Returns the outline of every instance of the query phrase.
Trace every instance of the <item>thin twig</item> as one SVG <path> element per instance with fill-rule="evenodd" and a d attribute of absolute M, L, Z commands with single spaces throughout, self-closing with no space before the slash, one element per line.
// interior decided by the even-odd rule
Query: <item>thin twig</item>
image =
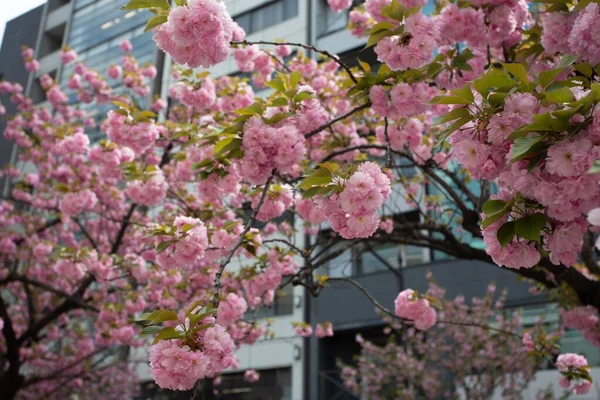
<path fill-rule="evenodd" d="M 334 119 L 330 121 L 326 124 L 317 128 L 305 135 L 305 138 L 308 139 L 316 135 L 322 131 L 330 127 L 336 123 L 341 121 L 356 113 L 368 108 L 372 105 L 368 102 L 357 107 L 345 114 Z"/>
<path fill-rule="evenodd" d="M 349 66 L 342 62 L 338 56 L 334 55 L 328 51 L 319 49 L 313 46 L 300 43 L 286 42 L 257 41 L 249 41 L 245 40 L 243 41 L 233 41 L 229 43 L 232 45 L 249 45 L 258 44 L 280 46 L 284 45 L 288 45 L 296 47 L 299 47 L 319 53 L 334 61 L 339 65 L 346 71 L 350 78 L 355 84 L 359 82 L 353 74 Z"/>
<path fill-rule="evenodd" d="M 386 143 L 387 160 L 386 164 L 386 168 L 391 168 L 392 164 L 393 165 L 391 149 L 391 144 L 388 131 L 388 119 L 386 116 L 384 119 L 384 132 Z"/>
<path fill-rule="evenodd" d="M 274 176 L 273 172 L 266 182 L 259 201 L 252 213 L 250 219 L 249 219 L 236 244 L 229 252 L 226 258 L 220 265 L 214 280 L 215 292 L 213 298 L 213 308 L 217 310 L 220 302 L 219 298 L 222 285 L 221 284 L 221 278 L 226 267 L 231 261 L 235 252 L 243 243 L 245 239 L 245 236 L 251 228 L 255 221 L 258 213 L 264 202 L 270 185 Z"/>

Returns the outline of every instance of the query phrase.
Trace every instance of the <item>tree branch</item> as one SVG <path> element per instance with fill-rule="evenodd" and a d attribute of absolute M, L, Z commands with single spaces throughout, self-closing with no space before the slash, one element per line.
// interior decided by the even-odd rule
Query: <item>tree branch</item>
<path fill-rule="evenodd" d="M 235 246 L 230 250 L 226 258 L 220 265 L 214 280 L 215 292 L 213 298 L 213 308 L 217 310 L 220 302 L 219 296 L 222 287 L 221 278 L 226 267 L 231 261 L 234 254 L 243 243 L 246 235 L 256 220 L 257 215 L 266 198 L 267 193 L 274 176 L 273 172 L 267 180 L 258 203 L 251 215 Z"/>
<path fill-rule="evenodd" d="M 232 45 L 249 45 L 258 44 L 278 46 L 287 45 L 296 47 L 300 47 L 321 54 L 334 61 L 344 69 L 354 83 L 358 83 L 357 79 L 353 74 L 349 66 L 342 62 L 338 56 L 334 55 L 327 51 L 319 49 L 311 45 L 303 44 L 302 43 L 286 42 L 257 41 L 249 41 L 245 40 L 243 41 L 233 41 L 229 43 Z"/>

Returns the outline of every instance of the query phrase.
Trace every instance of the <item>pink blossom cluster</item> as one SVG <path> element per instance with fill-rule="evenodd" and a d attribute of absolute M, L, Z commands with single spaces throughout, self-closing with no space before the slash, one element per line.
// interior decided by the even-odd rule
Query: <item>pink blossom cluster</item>
<path fill-rule="evenodd" d="M 216 94 L 216 88 L 213 80 L 209 76 L 199 84 L 193 86 L 189 86 L 181 82 L 171 87 L 170 92 L 171 97 L 175 98 L 181 101 L 181 103 L 195 110 L 202 110 L 210 108 L 215 102 L 217 97 Z"/>
<path fill-rule="evenodd" d="M 106 133 L 109 139 L 119 145 L 129 147 L 134 150 L 136 154 L 140 154 L 151 148 L 159 136 L 159 131 L 154 122 L 144 122 L 134 123 L 132 118 L 120 114 L 112 110 L 109 111 L 106 126 Z"/>
<path fill-rule="evenodd" d="M 600 347 L 600 317 L 596 308 L 589 306 L 580 306 L 569 310 L 561 309 L 560 312 L 564 325 L 568 328 L 579 330 L 583 333 L 584 338 L 597 347 Z"/>
<path fill-rule="evenodd" d="M 61 49 L 60 54 L 60 58 L 62 63 L 66 65 L 76 60 L 78 56 L 76 51 L 73 49 L 65 46 Z"/>
<path fill-rule="evenodd" d="M 241 72 L 250 72 L 255 71 L 256 73 L 253 77 L 253 84 L 257 87 L 261 88 L 264 87 L 264 83 L 270 79 L 272 74 L 275 70 L 275 64 L 272 53 L 262 50 L 256 45 L 251 45 L 249 46 L 237 48 L 234 52 L 234 59 Z M 281 46 L 277 46 L 275 54 L 284 58 L 288 51 L 285 49 L 289 50 L 289 46 L 283 45 Z"/>
<path fill-rule="evenodd" d="M 407 147 L 414 152 L 423 142 L 424 125 L 418 118 L 410 118 L 408 119 L 402 119 L 389 125 L 387 133 L 390 143 L 391 150 L 402 151 Z M 385 126 L 377 126 L 375 131 L 377 139 L 384 145 L 387 143 L 385 135 Z"/>
<path fill-rule="evenodd" d="M 91 210 L 97 204 L 97 197 L 95 193 L 88 189 L 84 189 L 77 192 L 68 192 L 60 199 L 59 208 L 63 216 L 67 217 L 73 217 L 85 211 Z"/>
<path fill-rule="evenodd" d="M 327 0 L 328 4 L 332 10 L 336 13 L 339 13 L 347 9 L 352 5 L 353 1 L 354 0 Z"/>
<path fill-rule="evenodd" d="M 557 141 L 548 148 L 546 158 L 542 160 L 532 169 L 527 167 L 528 161 L 508 162 L 514 143 L 509 137 L 513 131 L 526 124 L 533 122 L 533 115 L 541 110 L 537 99 L 528 93 L 515 93 L 506 97 L 503 111 L 491 118 L 486 130 L 477 134 L 474 125 L 453 133 L 450 139 L 454 157 L 469 171 L 474 178 L 492 180 L 497 179 L 499 186 L 503 188 L 499 198 L 507 201 L 517 193 L 544 206 L 545 212 L 553 221 L 553 230 L 543 232 L 543 247 L 550 252 L 550 260 L 554 263 L 570 266 L 576 263 L 582 239 L 588 227 L 583 215 L 593 207 L 600 195 L 600 189 L 596 183 L 597 175 L 586 173 L 599 154 L 599 148 L 590 132 L 584 131 L 572 137 Z M 541 260 L 534 242 L 520 238 L 502 247 L 497 239 L 497 231 L 511 216 L 507 215 L 482 231 L 487 246 L 486 251 L 500 265 L 505 265 L 511 268 L 532 267 Z"/>
<path fill-rule="evenodd" d="M 156 259 L 157 263 L 164 268 L 191 268 L 205 256 L 205 252 L 208 247 L 208 240 L 207 229 L 205 225 L 200 219 L 183 216 L 177 216 L 172 224 L 175 231 L 173 239 L 174 245 L 170 246 L 164 251 L 156 255 Z M 166 237 L 160 236 L 156 239 L 158 245 L 164 241 Z"/>
<path fill-rule="evenodd" d="M 370 237 L 378 228 L 380 219 L 377 211 L 387 200 L 391 192 L 390 180 L 377 164 L 371 162 L 367 162 L 360 165 L 355 173 L 347 180 L 343 192 L 322 200 L 322 207 L 333 229 L 345 238 L 351 238 Z"/>
<path fill-rule="evenodd" d="M 198 380 L 212 376 L 230 366 L 233 361 L 234 342 L 222 326 L 216 325 L 201 332 L 202 351 L 192 349 L 176 340 L 163 340 L 152 346 L 150 350 L 150 365 L 154 380 L 160 387 L 173 390 L 188 390 L 193 388 Z"/>
<path fill-rule="evenodd" d="M 127 183 L 127 187 L 125 191 L 128 197 L 132 199 L 136 203 L 148 206 L 153 206 L 158 204 L 164 200 L 169 185 L 168 184 L 162 171 L 159 170 L 141 179 L 134 180 Z"/>
<path fill-rule="evenodd" d="M 395 316 L 413 321 L 416 328 L 420 330 L 426 330 L 432 327 L 436 321 L 436 312 L 434 308 L 430 306 L 429 301 L 423 298 L 419 299 L 411 288 L 400 292 L 395 301 Z"/>
<path fill-rule="evenodd" d="M 229 293 L 224 300 L 220 301 L 219 308 L 217 315 L 217 320 L 221 326 L 227 326 L 243 318 L 245 312 L 247 311 L 248 307 L 247 303 L 244 298 L 235 293 Z"/>
<path fill-rule="evenodd" d="M 28 47 L 24 47 L 21 54 L 22 54 L 23 60 L 25 63 L 25 69 L 29 72 L 35 72 L 39 70 L 40 69 L 40 65 L 39 61 L 34 58 L 34 51 L 33 49 Z"/>
<path fill-rule="evenodd" d="M 460 8 L 454 4 L 450 4 L 444 7 L 440 14 L 436 17 L 442 43 L 452 44 L 457 43 L 465 43 L 473 49 L 483 49 L 488 45 L 492 48 L 500 48 L 504 46 L 513 46 L 522 39 L 522 30 L 532 21 L 527 2 L 523 0 L 517 1 L 508 1 L 491 8 L 476 8 L 466 7 Z"/>
<path fill-rule="evenodd" d="M 486 228 L 482 230 L 483 240 L 486 245 L 486 251 L 497 265 L 504 266 L 515 269 L 524 268 L 530 268 L 536 265 L 540 262 L 541 257 L 534 243 L 522 238 L 518 240 L 514 240 L 505 246 L 501 245 L 498 240 L 498 231 L 503 224 L 507 222 L 507 216 L 495 222 Z"/>
<path fill-rule="evenodd" d="M 349 14 L 349 24 L 348 26 L 353 36 L 362 37 L 365 33 L 369 27 L 370 15 L 367 13 L 357 9 L 353 9 Z"/>
<path fill-rule="evenodd" d="M 320 323 L 316 325 L 315 334 L 316 338 L 334 337 L 333 326 L 331 322 L 323 322 L 325 323 Z"/>
<path fill-rule="evenodd" d="M 283 276 L 293 274 L 299 269 L 299 265 L 290 254 L 281 253 L 276 249 L 272 249 L 267 253 L 268 267 L 263 271 L 255 274 L 249 279 L 244 280 L 242 285 L 247 294 L 248 303 L 251 308 L 255 308 L 262 300 L 266 304 L 270 304 L 274 298 L 275 292 L 280 284 Z"/>
<path fill-rule="evenodd" d="M 582 10 L 566 14 L 562 12 L 547 13 L 542 15 L 542 21 L 543 33 L 541 42 L 547 52 L 553 54 L 558 52 L 568 54 L 574 54 L 580 56 L 582 60 L 587 61 L 594 65 L 600 62 L 600 30 L 596 22 L 600 16 L 600 7 L 595 3 L 591 3 Z"/>
<path fill-rule="evenodd" d="M 327 215 L 323 207 L 321 202 L 315 201 L 315 199 L 303 199 L 305 200 L 298 199 L 296 203 L 296 210 L 301 218 L 307 222 L 313 224 L 320 224 L 327 220 Z"/>
<path fill-rule="evenodd" d="M 260 378 L 260 373 L 257 371 L 253 369 L 249 369 L 244 372 L 244 378 L 247 382 L 252 383 L 257 382 Z"/>
<path fill-rule="evenodd" d="M 436 48 L 436 39 L 439 34 L 435 20 L 426 16 L 419 12 L 406 18 L 405 25 L 405 33 L 398 36 L 385 37 L 377 43 L 375 50 L 379 61 L 387 64 L 392 71 L 401 71 L 407 69 L 419 69 L 431 61 L 434 49 Z"/>
<path fill-rule="evenodd" d="M 254 184 L 264 184 L 274 170 L 284 174 L 294 173 L 298 169 L 298 164 L 306 155 L 305 139 L 298 131 L 294 125 L 287 124 L 277 127 L 267 125 L 260 118 L 254 117 L 245 122 L 243 135 L 242 148 L 244 153 L 241 163 L 240 173 L 243 178 Z"/>
<path fill-rule="evenodd" d="M 588 362 L 585 357 L 578 354 L 569 353 L 559 355 L 556 364 L 556 368 L 561 372 L 566 374 L 578 369 L 583 368 L 588 366 Z M 579 380 L 572 382 L 568 377 L 563 377 L 558 380 L 562 388 L 569 388 L 574 382 L 573 390 L 576 394 L 581 395 L 589 393 L 592 387 L 592 382 L 585 380 Z"/>
<path fill-rule="evenodd" d="M 313 332 L 313 329 L 311 325 L 307 323 L 303 322 L 302 323 L 298 322 L 293 322 L 292 325 L 295 331 L 296 335 L 297 335 L 301 337 L 308 337 L 312 336 Z"/>
<path fill-rule="evenodd" d="M 378 85 L 371 88 L 369 94 L 373 109 L 378 115 L 392 119 L 396 119 L 399 117 L 411 117 L 423 113 L 429 109 L 428 101 L 438 93 L 436 88 L 430 87 L 424 83 L 406 84 L 408 83 L 399 83 L 389 91 Z"/>
<path fill-rule="evenodd" d="M 289 185 L 286 184 L 282 185 L 275 185 L 270 188 L 262 205 L 261 206 L 257 215 L 257 220 L 266 221 L 279 217 L 292 206 L 294 197 L 292 187 Z M 251 197 L 251 204 L 253 208 L 256 208 L 260 199 L 260 193 L 258 193 Z"/>
<path fill-rule="evenodd" d="M 230 53 L 230 43 L 233 39 L 242 40 L 243 36 L 238 25 L 232 20 L 226 9 L 224 3 L 214 0 L 190 0 L 186 6 L 179 6 L 172 9 L 169 14 L 167 22 L 155 29 L 154 39 L 160 49 L 171 55 L 175 62 L 182 65 L 187 65 L 191 68 L 203 67 L 208 68 L 225 60 Z"/>

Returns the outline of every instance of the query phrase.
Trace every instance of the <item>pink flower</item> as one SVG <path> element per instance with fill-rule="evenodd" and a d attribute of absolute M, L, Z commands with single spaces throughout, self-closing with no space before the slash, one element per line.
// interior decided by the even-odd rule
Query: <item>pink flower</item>
<path fill-rule="evenodd" d="M 66 193 L 60 201 L 59 208 L 63 215 L 68 218 L 79 214 L 84 211 L 92 209 L 97 204 L 97 198 L 95 193 L 88 189 L 85 189 L 78 192 L 72 192 Z"/>
<path fill-rule="evenodd" d="M 426 330 L 432 327 L 436 321 L 436 311 L 429 305 L 429 301 L 425 299 L 419 299 L 415 297 L 415 292 L 411 289 L 407 289 L 401 292 L 400 292 L 395 301 L 395 313 L 398 317 L 410 320 L 414 322 L 416 328 L 420 330 Z"/>
<path fill-rule="evenodd" d="M 328 3 L 331 8 L 334 12 L 339 13 L 344 10 L 349 8 L 352 4 L 352 0 L 327 0 Z"/>
<path fill-rule="evenodd" d="M 155 29 L 154 39 L 160 49 L 170 54 L 177 63 L 182 65 L 186 64 L 192 68 L 202 67 L 208 68 L 225 60 L 229 54 L 230 50 L 229 42 L 233 39 L 233 34 L 239 30 L 239 26 L 235 24 L 227 12 L 224 4 L 215 0 L 190 0 L 187 6 L 174 7 L 169 14 L 167 22 Z"/>
<path fill-rule="evenodd" d="M 596 147 L 587 139 L 572 140 L 574 141 L 569 140 L 560 142 L 551 146 L 548 150 L 548 156 L 546 162 L 546 169 L 550 173 L 565 177 L 569 177 L 583 174 L 590 168 L 593 162 L 597 157 L 598 152 Z"/>
<path fill-rule="evenodd" d="M 217 315 L 217 319 L 220 325 L 227 326 L 242 318 L 247 310 L 248 308 L 247 302 L 241 297 L 234 293 L 229 293 L 225 300 L 221 301 Z"/>
<path fill-rule="evenodd" d="M 162 340 L 150 348 L 150 365 L 155 382 L 162 388 L 174 390 L 188 390 L 193 388 L 198 380 L 203 378 L 206 374 L 210 359 L 201 352 L 191 351 L 188 346 L 180 347 L 176 341 L 168 341 Z"/>
<path fill-rule="evenodd" d="M 580 12 L 573 24 L 572 29 L 568 38 L 568 47 L 567 49 L 570 53 L 580 55 L 582 59 L 588 61 L 593 65 L 597 64 L 600 60 L 600 28 L 597 23 L 600 13 L 600 8 L 598 4 L 594 3 L 590 3 L 587 7 Z"/>
<path fill-rule="evenodd" d="M 123 40 L 119 45 L 119 46 L 122 51 L 126 53 L 130 53 L 132 51 L 133 47 L 130 41 L 126 39 L 127 40 Z"/>
<path fill-rule="evenodd" d="M 256 382 L 260 379 L 260 375 L 257 371 L 253 369 L 248 369 L 250 370 L 246 370 L 244 374 L 244 378 L 247 382 L 252 383 Z"/>
<path fill-rule="evenodd" d="M 577 369 L 588 365 L 587 359 L 583 356 L 578 354 L 572 353 L 568 353 L 564 354 L 560 354 L 557 359 L 556 365 L 557 369 L 561 372 L 568 372 L 572 368 Z"/>
<path fill-rule="evenodd" d="M 333 325 L 329 322 L 325 322 L 323 323 L 317 324 L 316 328 L 315 335 L 318 338 L 332 337 L 334 334 L 333 329 Z"/>

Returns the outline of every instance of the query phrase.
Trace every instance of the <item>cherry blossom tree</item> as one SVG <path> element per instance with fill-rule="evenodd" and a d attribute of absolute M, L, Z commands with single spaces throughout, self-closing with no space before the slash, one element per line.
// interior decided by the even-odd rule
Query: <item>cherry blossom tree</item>
<path fill-rule="evenodd" d="M 502 316 L 503 301 L 506 293 L 495 299 L 495 287 L 490 285 L 485 297 L 471 299 L 469 305 L 461 295 L 452 300 L 445 300 L 444 290 L 431 283 L 426 295 L 439 299 L 440 315 L 441 320 L 435 327 L 425 332 L 414 328 L 408 329 L 388 318 L 391 325 L 384 330 L 388 336 L 386 344 L 380 346 L 357 335 L 357 341 L 361 347 L 361 353 L 357 357 L 355 365 L 340 365 L 342 371 L 341 376 L 345 386 L 360 398 L 376 399 L 457 398 L 464 396 L 470 399 L 490 399 L 496 391 L 504 398 L 518 398 L 534 377 L 537 365 L 535 359 L 529 356 L 518 334 L 521 323 L 519 315 Z M 461 321 L 471 326 L 448 324 L 441 321 Z M 490 321 L 494 321 L 494 330 L 486 328 Z"/>
<path fill-rule="evenodd" d="M 431 16 L 422 14 L 423 0 L 370 0 L 350 12 L 350 31 L 373 47 L 379 63 L 348 66 L 338 56 L 306 44 L 271 41 L 250 42 L 218 0 L 148 0 L 131 0 L 123 9 L 150 9 L 147 31 L 152 29 L 157 46 L 175 61 L 167 98 L 149 99 L 150 83 L 158 73 L 153 65 L 140 66 L 131 55 L 131 43 L 123 42 L 123 61 L 103 72 L 87 68 L 72 49 L 64 48 L 60 60 L 74 67 L 63 88 L 47 75 L 40 76 L 48 104 L 35 107 L 18 84 L 0 81 L 0 89 L 19 110 L 8 118 L 4 136 L 19 146 L 19 165 L 2 170 L 12 190 L 0 203 L 0 321 L 0 397 L 5 398 L 64 398 L 66 390 L 106 399 L 112 393 L 135 393 L 133 373 L 120 373 L 119 379 L 97 380 L 123 370 L 131 348 L 149 346 L 149 361 L 155 381 L 164 389 L 185 390 L 238 364 L 233 350 L 268 333 L 268 327 L 243 315 L 272 302 L 278 289 L 286 285 L 304 286 L 313 296 L 340 279 L 365 293 L 365 298 L 406 329 L 429 330 L 440 320 L 435 298 L 408 289 L 400 293 L 393 307 L 377 303 L 354 279 L 328 277 L 323 267 L 348 250 L 374 251 L 380 244 L 407 244 L 438 250 L 459 258 L 481 260 L 509 269 L 559 296 L 566 325 L 582 331 L 589 342 L 600 343 L 600 286 L 593 239 L 600 223 L 598 172 L 599 93 L 597 3 L 567 0 L 530 9 L 526 0 L 441 2 Z M 562 385 L 582 394 L 591 388 L 586 360 L 568 353 L 557 360 Z M 230 57 L 253 81 L 232 77 L 213 78 L 206 70 Z M 523 343 L 533 357 L 551 357 L 544 335 L 528 335 Z M 23 49 L 23 63 L 30 72 L 40 69 L 31 49 Z M 332 335 L 334 329 L 324 321 L 315 329 L 320 337 Z M 353 2 L 329 1 L 334 11 L 345 11 Z M 310 238 L 303 246 L 294 241 L 299 228 Z M 103 140 L 91 144 L 89 133 L 103 133 Z M 299 334 L 310 335 L 314 329 L 299 323 Z M 485 243 L 485 251 L 472 244 L 477 238 Z M 258 97 L 253 90 L 269 88 Z M 406 217 L 407 208 L 419 217 Z M 75 379 L 76 387 L 63 385 Z"/>

